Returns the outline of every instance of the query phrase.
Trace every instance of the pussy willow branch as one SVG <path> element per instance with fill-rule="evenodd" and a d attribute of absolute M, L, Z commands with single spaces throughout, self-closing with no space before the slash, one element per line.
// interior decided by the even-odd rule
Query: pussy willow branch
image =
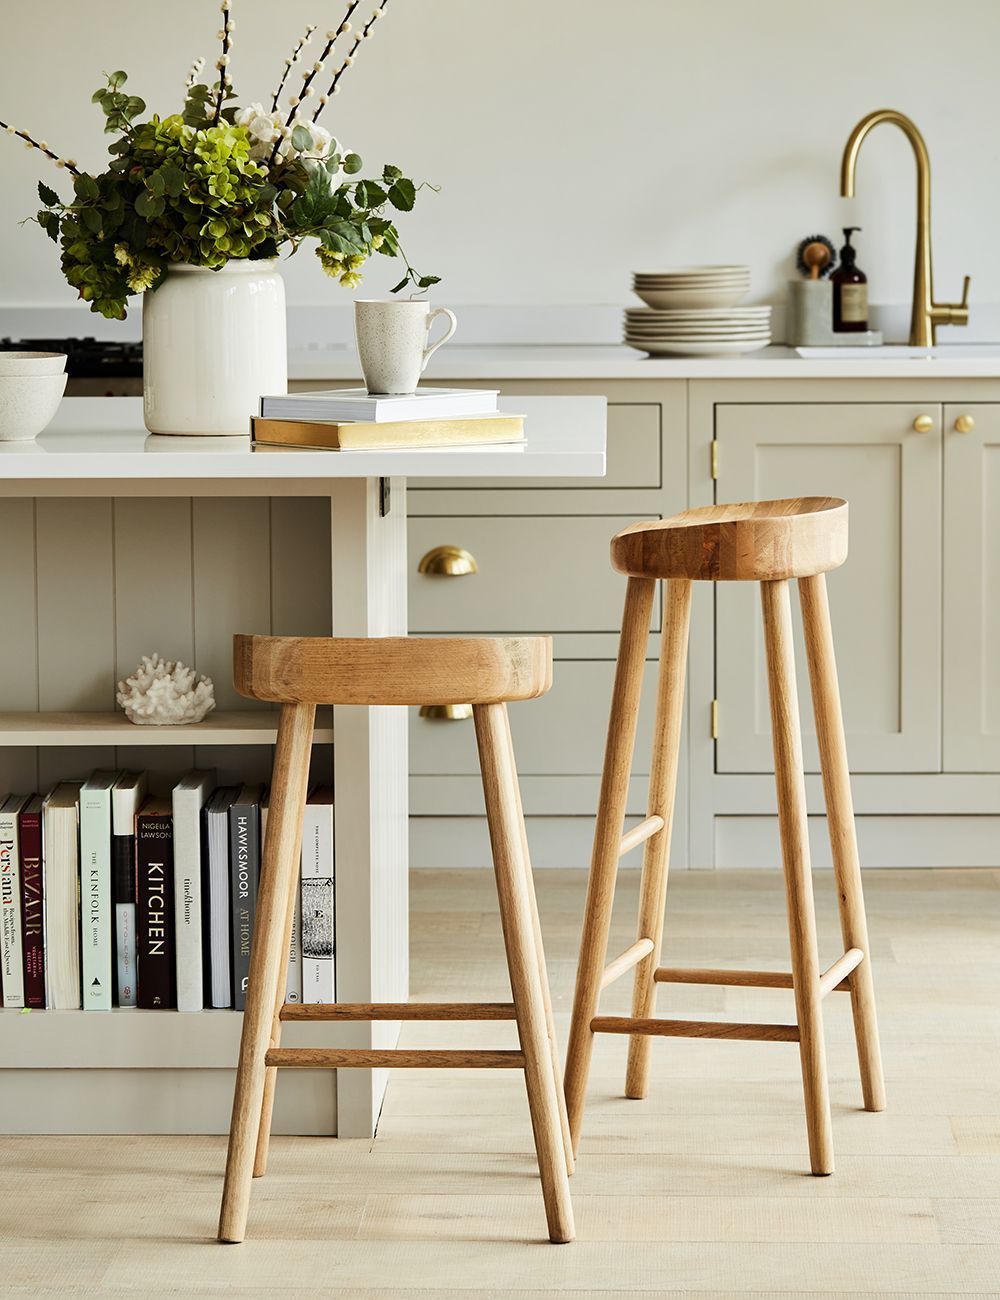
<path fill-rule="evenodd" d="M 185 90 L 189 90 L 193 87 L 205 64 L 205 60 L 204 56 L 200 56 L 193 61 L 185 83 Z"/>
<path fill-rule="evenodd" d="M 316 65 L 304 76 L 301 94 L 291 99 L 288 115 L 284 125 L 286 129 L 291 127 L 301 103 L 307 97 L 313 80 L 317 74 L 317 69 L 322 67 L 340 35 L 349 29 L 349 22 L 361 0 L 349 0 L 347 9 L 338 27 L 328 32 L 325 44 Z M 268 163 L 269 168 L 274 166 L 277 159 L 282 138 L 280 134 L 275 141 Z"/>
<path fill-rule="evenodd" d="M 220 121 L 224 102 L 228 79 L 227 70 L 230 54 L 232 25 L 230 16 L 231 8 L 231 0 L 222 0 L 221 7 L 223 22 L 221 34 L 222 44 L 222 53 L 216 65 L 219 71 L 218 91 L 213 120 L 213 125 L 217 127 Z"/>
<path fill-rule="evenodd" d="M 38 150 L 55 163 L 75 175 L 80 173 L 73 159 L 62 159 L 49 148 L 47 142 L 36 140 L 26 132 L 15 127 L 0 119 L 0 129 L 23 140 L 27 145 Z"/>
<path fill-rule="evenodd" d="M 356 37 L 342 64 L 334 76 L 326 96 L 320 98 L 320 102 L 311 120 L 316 122 L 323 110 L 329 98 L 337 93 L 340 79 L 347 69 L 353 64 L 355 55 L 362 42 L 368 38 L 375 23 L 385 10 L 388 0 L 382 0 Z"/>
<path fill-rule="evenodd" d="M 308 25 L 304 35 L 298 42 L 294 48 L 291 56 L 285 60 L 284 67 L 279 84 L 274 93 L 271 106 L 272 113 L 278 109 L 280 96 L 283 90 L 292 66 L 297 63 L 303 49 L 316 29 L 316 24 Z"/>

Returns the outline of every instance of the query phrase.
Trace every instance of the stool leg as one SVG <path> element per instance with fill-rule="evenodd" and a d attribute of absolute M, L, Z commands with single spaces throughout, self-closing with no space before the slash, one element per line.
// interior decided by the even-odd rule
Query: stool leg
<path fill-rule="evenodd" d="M 644 845 L 637 939 L 651 938 L 654 949 L 636 966 L 631 1015 L 646 1019 L 653 1015 L 656 987 L 653 976 L 660 962 L 682 718 L 692 583 L 686 580 L 671 580 L 667 585 L 667 607 L 662 638 L 653 751 L 648 794 L 648 815 L 663 818 L 663 828 Z M 625 1092 L 628 1098 L 643 1099 L 648 1091 L 651 1038 L 647 1035 L 630 1036 Z"/>
<path fill-rule="evenodd" d="M 291 878 L 298 873 L 303 815 L 307 792 L 315 713 L 312 703 L 282 706 L 276 745 L 267 837 L 261 872 L 233 1108 L 222 1205 L 218 1234 L 220 1241 L 241 1242 L 245 1234 L 257 1136 L 261 1120 L 267 1055 L 277 994 L 287 957 L 286 925 Z"/>
<path fill-rule="evenodd" d="M 558 1044 L 555 1029 L 544 947 L 523 812 L 519 783 L 515 782 L 515 811 L 521 827 L 522 855 L 532 921 L 533 934 L 543 995 L 546 1026 L 567 1170 L 568 1175 L 574 1174 L 575 1163 L 561 1073 Z M 516 772 L 512 741 L 510 737 L 510 764 Z"/>
<path fill-rule="evenodd" d="M 578 1152 L 594 1035 L 590 1026 L 597 1009 L 605 962 L 633 752 L 644 666 L 656 579 L 629 577 L 627 585 L 615 680 L 613 690 L 594 842 L 584 914 L 571 1024 L 566 1054 L 565 1093 L 574 1152 Z"/>
<path fill-rule="evenodd" d="M 844 949 L 859 948 L 866 956 L 848 977 L 865 1110 L 882 1111 L 886 1103 L 866 919 L 844 731 L 825 575 L 799 579 L 799 590 L 820 755 L 828 825 L 838 896 Z"/>
<path fill-rule="evenodd" d="M 780 833 L 787 902 L 793 983 L 798 1026 L 811 1170 L 819 1176 L 834 1172 L 830 1109 L 823 1034 L 816 926 L 809 853 L 806 805 L 788 581 L 761 581 L 761 588 Z"/>
<path fill-rule="evenodd" d="M 561 1243 L 571 1241 L 575 1233 L 557 1098 L 557 1089 L 547 1031 L 539 956 L 536 949 L 527 875 L 528 867 L 523 851 L 523 821 L 519 814 L 516 772 L 505 704 L 492 704 L 473 707 L 504 941 L 520 1040 L 525 1060 L 524 1068 L 550 1240 Z"/>
<path fill-rule="evenodd" d="M 277 1067 L 266 1067 L 265 1078 L 253 1171 L 254 1178 L 261 1177 L 266 1173 L 277 1075 Z M 280 1046 L 281 1036 L 281 1026 L 280 1013 L 285 1000 L 287 984 L 287 962 L 280 970 L 273 1011 L 269 1047 L 276 1048 Z M 295 902 L 299 887 L 300 871 L 297 869 L 289 875 L 287 907 L 283 932 L 285 936 L 285 951 L 289 948 L 294 920 Z"/>

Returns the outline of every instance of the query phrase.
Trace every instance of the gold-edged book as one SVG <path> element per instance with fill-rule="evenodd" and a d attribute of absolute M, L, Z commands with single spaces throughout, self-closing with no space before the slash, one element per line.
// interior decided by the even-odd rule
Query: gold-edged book
<path fill-rule="evenodd" d="M 335 450 L 361 450 L 513 443 L 524 440 L 524 417 L 517 415 L 500 414 L 457 418 L 378 422 L 321 422 L 251 417 L 251 435 L 255 444 L 260 445 Z"/>

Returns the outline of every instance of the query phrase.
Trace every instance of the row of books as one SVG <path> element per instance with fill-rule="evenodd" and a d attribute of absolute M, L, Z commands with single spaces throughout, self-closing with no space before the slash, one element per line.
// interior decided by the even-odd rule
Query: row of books
<path fill-rule="evenodd" d="M 524 417 L 500 411 L 496 390 L 419 388 L 412 394 L 397 396 L 370 395 L 364 388 L 327 390 L 261 397 L 260 415 L 251 419 L 251 433 L 255 447 L 301 447 L 325 450 L 358 450 L 492 444 L 524 441 Z"/>
<path fill-rule="evenodd" d="M 114 1006 L 188 1011 L 245 1006 L 262 847 L 268 814 L 268 792 L 263 785 L 217 786 L 214 773 L 193 770 L 180 780 L 168 798 L 148 797 L 145 773 L 98 770 L 85 782 L 62 782 L 45 795 L 11 795 L 0 800 L 0 979 L 4 1009 L 109 1010 Z M 319 786 L 310 792 L 303 825 L 301 877 L 288 960 L 287 1000 L 319 1003 L 335 1001 L 333 791 Z"/>

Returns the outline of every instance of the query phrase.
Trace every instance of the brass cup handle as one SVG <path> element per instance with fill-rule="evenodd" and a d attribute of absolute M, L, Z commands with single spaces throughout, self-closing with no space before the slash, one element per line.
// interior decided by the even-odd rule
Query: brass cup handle
<path fill-rule="evenodd" d="M 473 555 L 467 550 L 459 546 L 451 545 L 440 545 L 427 552 L 419 561 L 418 572 L 422 574 L 441 576 L 464 576 L 478 573 L 478 565 Z"/>
<path fill-rule="evenodd" d="M 915 432 L 922 433 L 930 432 L 935 426 L 935 421 L 933 417 L 929 415 L 921 415 L 916 417 L 913 421 L 912 427 Z"/>
<path fill-rule="evenodd" d="M 963 434 L 971 432 L 975 426 L 975 421 L 973 417 L 968 415 L 961 415 L 955 419 L 954 424 L 955 431 Z"/>
<path fill-rule="evenodd" d="M 419 711 L 419 717 L 424 718 L 443 721 L 452 721 L 470 719 L 473 715 L 472 704 L 464 703 L 462 704 L 450 704 L 422 705 Z"/>

